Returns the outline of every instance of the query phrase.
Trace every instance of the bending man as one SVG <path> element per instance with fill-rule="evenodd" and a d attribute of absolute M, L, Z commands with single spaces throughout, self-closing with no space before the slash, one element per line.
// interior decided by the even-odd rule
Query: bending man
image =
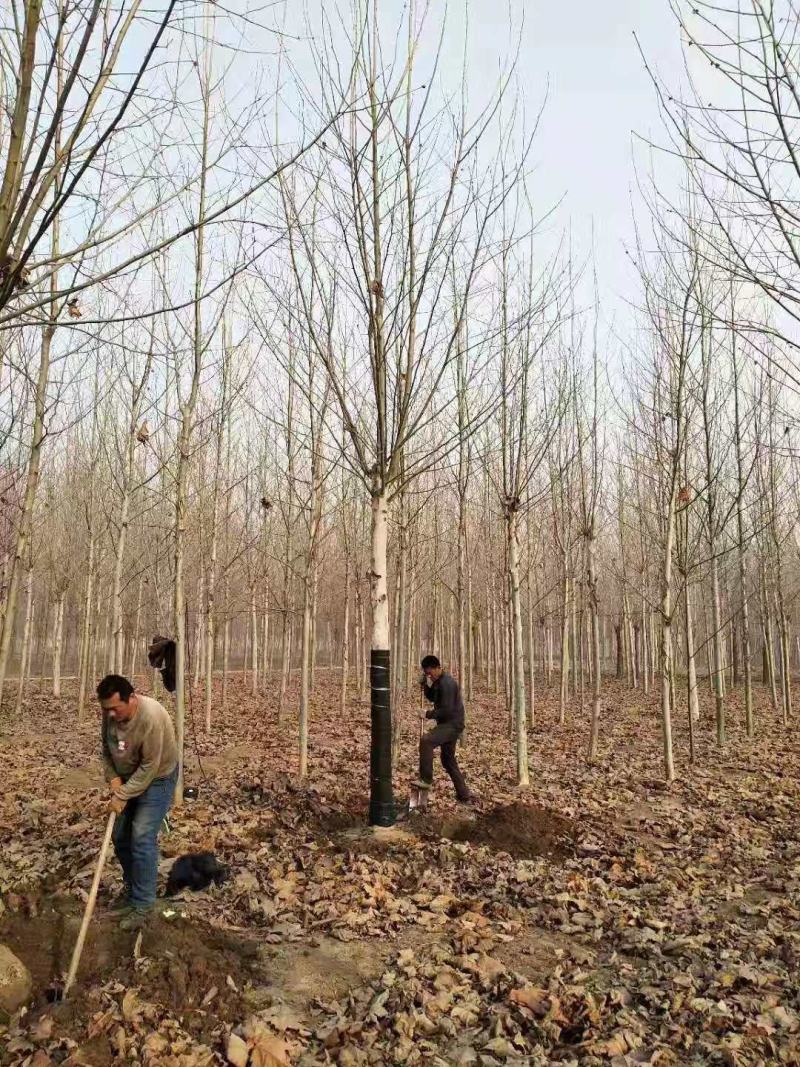
<path fill-rule="evenodd" d="M 438 746 L 442 764 L 452 781 L 459 801 L 466 804 L 472 800 L 472 796 L 458 765 L 456 754 L 456 746 L 465 727 L 465 711 L 459 685 L 453 677 L 442 669 L 439 659 L 430 654 L 421 660 L 423 675 L 420 682 L 424 696 L 434 706 L 426 712 L 426 718 L 435 720 L 437 725 L 420 739 L 419 787 L 426 790 L 432 788 L 434 751 Z"/>
<path fill-rule="evenodd" d="M 120 905 L 121 929 L 138 929 L 155 905 L 159 854 L 158 836 L 162 822 L 172 804 L 177 776 L 178 753 L 172 722 L 166 709 L 155 699 L 137 694 L 128 680 L 118 675 L 108 675 L 97 686 L 97 695 L 102 708 L 102 755 L 105 775 L 111 789 L 110 807 L 117 813 L 113 834 L 114 847 L 123 871 L 124 891 Z"/>

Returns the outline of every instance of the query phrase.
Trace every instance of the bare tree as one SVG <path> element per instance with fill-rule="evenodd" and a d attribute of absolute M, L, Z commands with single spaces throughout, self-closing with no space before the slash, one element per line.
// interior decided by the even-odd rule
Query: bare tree
<path fill-rule="evenodd" d="M 422 31 L 413 3 L 408 10 L 408 43 L 399 79 L 380 65 L 379 3 L 375 0 L 357 11 L 347 87 L 331 81 L 340 67 L 332 43 L 320 53 L 322 100 L 343 95 L 350 101 L 350 116 L 331 127 L 332 145 L 324 149 L 303 187 L 298 176 L 282 184 L 296 299 L 326 374 L 350 445 L 350 458 L 371 498 L 372 718 L 371 821 L 392 822 L 389 593 L 387 582 L 389 511 L 398 492 L 455 445 L 455 434 L 443 428 L 455 398 L 446 387 L 461 337 L 471 289 L 489 259 L 490 227 L 519 171 L 507 178 L 491 168 L 483 178 L 478 174 L 478 149 L 497 109 L 494 101 L 475 119 L 468 117 L 465 104 L 444 123 L 433 115 L 430 92 L 414 90 L 415 59 Z M 454 321 L 450 280 L 456 273 L 459 311 Z M 326 219 L 325 227 L 307 225 L 309 216 Z M 423 432 L 429 426 L 439 427 L 438 440 Z M 336 33 L 322 39 L 335 43 Z"/>

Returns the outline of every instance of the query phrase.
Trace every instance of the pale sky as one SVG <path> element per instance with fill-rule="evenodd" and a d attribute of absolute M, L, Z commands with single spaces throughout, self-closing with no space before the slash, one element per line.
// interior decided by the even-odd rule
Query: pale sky
<path fill-rule="evenodd" d="M 533 191 L 541 210 L 562 200 L 561 208 L 550 224 L 553 236 L 569 231 L 579 260 L 589 256 L 593 229 L 602 312 L 606 327 L 613 322 L 625 334 L 626 299 L 636 299 L 638 283 L 623 251 L 633 243 L 631 197 L 636 201 L 634 157 L 645 171 L 650 165 L 650 152 L 635 135 L 665 143 L 653 87 L 634 39 L 636 33 L 649 63 L 676 90 L 683 83 L 683 64 L 678 30 L 668 0 L 453 0 L 428 0 L 426 26 L 415 71 L 421 74 L 436 50 L 442 19 L 447 18 L 438 75 L 444 92 L 459 91 L 466 18 L 469 44 L 467 60 L 469 100 L 475 107 L 495 93 L 501 68 L 505 70 L 518 47 L 517 84 L 530 122 L 548 98 L 532 157 L 534 165 Z M 320 33 L 319 12 L 321 4 L 334 36 L 351 22 L 350 0 L 307 0 L 306 4 L 278 3 L 262 7 L 257 0 L 234 0 L 233 11 L 259 13 L 255 21 L 288 31 L 288 53 L 301 78 L 310 71 L 306 35 Z M 279 37 L 247 21 L 235 21 L 242 54 L 221 52 L 220 63 L 232 62 L 227 77 L 247 94 L 254 76 L 275 66 Z M 407 0 L 379 0 L 382 46 L 389 64 L 394 45 L 403 65 Z M 653 157 L 656 174 L 668 190 L 673 177 L 668 160 L 657 154 Z M 425 0 L 414 0 L 418 19 L 425 7 Z M 283 130 L 291 129 L 292 117 L 283 117 Z M 264 118 L 268 132 L 273 121 L 269 114 Z"/>
<path fill-rule="evenodd" d="M 649 63 L 676 90 L 683 81 L 683 65 L 678 28 L 666 0 L 467 0 L 469 40 L 468 66 L 471 92 L 478 95 L 496 83 L 500 58 L 510 56 L 519 41 L 518 78 L 530 118 L 548 97 L 533 155 L 536 167 L 534 186 L 543 205 L 564 199 L 554 226 L 560 231 L 570 228 L 579 258 L 590 251 L 593 231 L 605 325 L 613 318 L 624 331 L 620 318 L 626 316 L 625 298 L 635 297 L 636 280 L 622 249 L 633 242 L 631 195 L 636 200 L 634 158 L 646 169 L 652 160 L 657 176 L 667 184 L 671 181 L 669 161 L 651 153 L 634 134 L 664 144 L 654 89 L 634 39 L 636 33 Z M 449 28 L 445 44 L 442 75 L 452 66 L 455 79 L 462 60 L 463 6 L 453 0 L 447 5 Z M 407 8 L 401 0 L 382 0 L 386 23 L 391 26 Z M 430 0 L 428 21 L 435 26 L 445 9 L 444 0 Z"/>
<path fill-rule="evenodd" d="M 536 153 L 543 187 L 551 189 L 554 197 L 562 191 L 567 195 L 561 214 L 571 221 L 578 244 L 587 248 L 593 224 L 602 295 L 613 304 L 633 280 L 624 263 L 623 244 L 632 241 L 631 191 L 635 183 L 634 155 L 647 166 L 649 153 L 634 133 L 663 144 L 655 93 L 634 40 L 635 32 L 649 61 L 670 84 L 681 82 L 682 62 L 678 31 L 666 0 L 568 0 L 559 4 L 548 0 L 529 0 L 525 5 L 524 62 L 530 69 L 533 92 L 549 77 L 550 92 Z M 471 9 L 489 19 L 492 5 L 488 0 L 472 0 Z M 667 161 L 655 156 L 656 173 L 669 180 Z"/>

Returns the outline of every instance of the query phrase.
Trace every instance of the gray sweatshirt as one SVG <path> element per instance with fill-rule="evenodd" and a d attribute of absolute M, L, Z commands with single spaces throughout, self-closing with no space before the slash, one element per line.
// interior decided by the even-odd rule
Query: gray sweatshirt
<path fill-rule="evenodd" d="M 106 779 L 110 782 L 115 777 L 121 777 L 124 784 L 118 792 L 121 797 L 130 799 L 141 795 L 154 779 L 167 776 L 174 770 L 178 757 L 176 740 L 171 719 L 165 708 L 153 698 L 137 694 L 138 706 L 136 714 L 126 724 L 119 723 L 104 711 L 102 722 L 102 755 Z"/>

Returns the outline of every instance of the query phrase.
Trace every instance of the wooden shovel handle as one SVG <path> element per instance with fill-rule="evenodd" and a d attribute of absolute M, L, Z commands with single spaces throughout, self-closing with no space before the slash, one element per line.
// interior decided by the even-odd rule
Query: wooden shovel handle
<path fill-rule="evenodd" d="M 112 810 L 109 814 L 89 896 L 86 906 L 81 926 L 73 952 L 63 994 L 65 998 L 75 980 L 89 925 L 95 905 L 101 877 L 105 863 L 115 821 L 116 815 Z"/>

